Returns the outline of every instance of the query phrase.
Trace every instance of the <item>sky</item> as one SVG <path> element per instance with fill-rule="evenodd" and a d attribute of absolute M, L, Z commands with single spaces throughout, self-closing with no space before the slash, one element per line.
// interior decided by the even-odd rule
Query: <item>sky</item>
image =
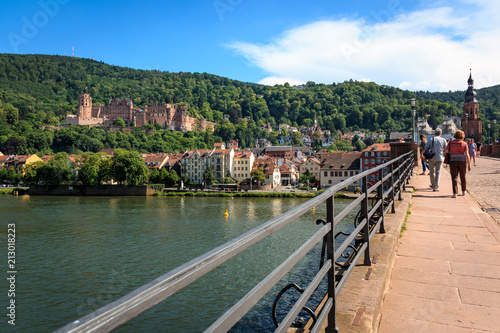
<path fill-rule="evenodd" d="M 294 85 L 310 81 L 329 84 L 349 80 L 368 81 L 415 91 L 448 91 L 465 90 L 471 67 L 476 89 L 500 84 L 500 68 L 498 64 L 500 42 L 500 1 L 494 0 L 297 0 L 145 0 L 141 1 L 117 0 L 35 0 L 13 1 L 0 0 L 0 53 L 70 55 L 74 46 L 75 57 L 90 58 L 110 64 L 140 69 L 176 72 L 205 72 L 241 81 L 272 85 L 288 83 Z"/>

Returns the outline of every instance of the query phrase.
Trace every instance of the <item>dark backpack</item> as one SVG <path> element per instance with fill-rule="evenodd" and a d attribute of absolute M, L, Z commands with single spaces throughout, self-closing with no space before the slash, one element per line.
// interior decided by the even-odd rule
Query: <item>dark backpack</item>
<path fill-rule="evenodd" d="M 435 155 L 435 153 L 433 149 L 434 143 L 434 138 L 432 138 L 432 143 L 431 147 L 426 150 L 425 151 L 423 154 L 424 156 L 427 160 L 432 159 Z"/>

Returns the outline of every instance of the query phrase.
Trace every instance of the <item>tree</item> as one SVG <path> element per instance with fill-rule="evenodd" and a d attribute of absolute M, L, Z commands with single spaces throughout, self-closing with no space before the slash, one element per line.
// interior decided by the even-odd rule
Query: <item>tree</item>
<path fill-rule="evenodd" d="M 86 152 L 81 157 L 81 164 L 78 170 L 76 178 L 79 181 L 84 185 L 88 185 L 95 186 L 101 184 L 100 178 L 100 173 L 101 165 L 103 161 L 103 154 L 98 154 L 90 152 Z"/>
<path fill-rule="evenodd" d="M 310 169 L 306 169 L 306 171 L 300 176 L 299 181 L 301 183 L 303 183 L 314 184 L 316 181 L 314 174 L 311 174 L 309 170 Z"/>
<path fill-rule="evenodd" d="M 167 171 L 167 175 L 164 179 L 165 185 L 168 186 L 175 186 L 180 180 L 180 178 L 175 170 L 172 170 L 169 174 Z M 189 180 L 187 177 L 185 184 L 187 184 Z M 165 170 L 167 169 L 162 169 Z"/>
<path fill-rule="evenodd" d="M 292 138 L 293 137 L 292 145 L 295 146 L 303 146 L 302 135 L 301 133 L 297 131 L 298 132 L 293 132 Z"/>
<path fill-rule="evenodd" d="M 339 151 L 352 151 L 352 144 L 350 141 L 346 140 L 339 140 L 335 143 Z"/>
<path fill-rule="evenodd" d="M 39 181 L 38 170 L 41 167 L 45 164 L 43 161 L 36 161 L 36 162 L 25 165 L 24 170 L 24 179 L 26 183 L 30 185 L 34 184 L 38 184 Z"/>
<path fill-rule="evenodd" d="M 9 137 L 4 143 L 1 149 L 2 152 L 7 155 L 15 155 L 19 154 L 22 148 L 24 143 L 23 140 L 19 139 L 15 137 Z"/>
<path fill-rule="evenodd" d="M 112 166 L 112 178 L 119 183 L 126 185 L 138 185 L 147 181 L 149 174 L 149 172 L 138 152 L 132 151 L 127 151 L 123 149 L 116 149 L 112 158 L 113 161 Z"/>
<path fill-rule="evenodd" d="M 159 170 L 155 168 L 151 174 L 150 175 L 149 179 L 150 183 L 155 184 L 163 183 L 163 178 L 162 180 L 161 175 Z"/>
<path fill-rule="evenodd" d="M 357 140 L 354 144 L 354 146 L 356 149 L 356 151 L 361 151 L 365 149 L 366 148 L 366 144 L 361 140 Z"/>
<path fill-rule="evenodd" d="M 125 127 L 125 122 L 122 118 L 118 117 L 115 120 L 115 125 L 119 126 L 117 127 L 123 127 L 121 128 Z"/>
<path fill-rule="evenodd" d="M 70 165 L 68 155 L 64 152 L 57 154 L 53 157 L 46 163 L 37 169 L 37 175 L 38 179 L 43 185 L 50 186 L 55 186 L 65 182 L 71 181 L 74 173 Z"/>
<path fill-rule="evenodd" d="M 328 145 L 327 151 L 330 152 L 339 151 L 339 150 L 335 143 L 331 143 L 329 147 Z"/>
<path fill-rule="evenodd" d="M 266 178 L 264 172 L 260 169 L 255 169 L 251 171 L 250 176 L 251 174 L 251 179 L 253 183 L 258 182 L 256 183 L 265 182 Z"/>
<path fill-rule="evenodd" d="M 215 178 L 214 174 L 210 166 L 207 166 L 207 169 L 205 175 L 205 181 L 207 185 L 210 184 L 212 184 Z"/>

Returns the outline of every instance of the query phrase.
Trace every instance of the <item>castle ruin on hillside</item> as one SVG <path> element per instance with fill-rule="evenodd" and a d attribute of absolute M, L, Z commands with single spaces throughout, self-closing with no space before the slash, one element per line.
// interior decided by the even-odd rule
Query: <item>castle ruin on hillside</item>
<path fill-rule="evenodd" d="M 191 117 L 187 114 L 187 105 L 175 105 L 163 103 L 161 104 L 145 105 L 143 110 L 139 108 L 134 108 L 133 103 L 131 99 L 119 99 L 111 98 L 108 105 L 105 106 L 101 104 L 93 105 L 91 96 L 86 93 L 82 93 L 79 97 L 78 110 L 77 115 L 68 115 L 65 120 L 65 124 L 93 126 L 100 125 L 106 125 L 111 126 L 117 118 L 123 119 L 127 125 L 132 125 L 137 127 L 141 127 L 148 123 L 153 124 L 159 124 L 165 129 L 169 129 L 177 131 L 189 131 L 198 130 L 203 131 L 210 127 L 213 131 L 216 124 L 205 119 L 199 119 Z"/>

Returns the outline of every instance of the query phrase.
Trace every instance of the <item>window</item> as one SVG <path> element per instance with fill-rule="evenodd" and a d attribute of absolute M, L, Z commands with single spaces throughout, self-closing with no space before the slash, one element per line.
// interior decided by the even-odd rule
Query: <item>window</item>
<path fill-rule="evenodd" d="M 354 176 L 354 171 L 350 171 L 350 175 L 351 177 Z"/>
<path fill-rule="evenodd" d="M 333 177 L 334 176 L 334 172 L 331 171 L 330 173 L 330 177 Z"/>
<path fill-rule="evenodd" d="M 373 152 L 371 152 L 371 156 L 374 157 L 375 155 L 375 153 Z"/>
<path fill-rule="evenodd" d="M 326 176 L 327 178 L 328 173 L 326 170 L 324 173 L 325 178 Z"/>
<path fill-rule="evenodd" d="M 328 184 L 332 184 L 332 180 L 330 178 L 328 181 Z"/>
<path fill-rule="evenodd" d="M 348 171 L 344 171 L 344 177 L 348 177 Z"/>

